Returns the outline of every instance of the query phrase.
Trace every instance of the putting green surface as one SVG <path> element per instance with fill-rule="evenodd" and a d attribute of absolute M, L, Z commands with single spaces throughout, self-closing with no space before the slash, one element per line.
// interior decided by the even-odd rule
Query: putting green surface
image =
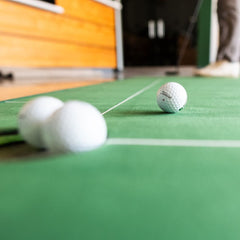
<path fill-rule="evenodd" d="M 97 107 L 104 115 L 108 128 L 108 140 L 105 145 L 93 151 L 76 154 L 53 155 L 33 149 L 25 144 L 15 145 L 1 145 L 0 151 L 0 239 L 37 240 L 47 239 L 92 240 L 160 239 L 173 240 L 180 239 L 189 240 L 216 239 L 239 240 L 240 202 L 240 81 L 231 79 L 215 79 L 166 77 L 164 78 L 138 78 L 55 92 L 47 94 L 59 98 L 64 101 L 73 100 L 87 101 Z M 164 114 L 158 107 L 156 101 L 156 93 L 160 86 L 168 81 L 176 81 L 184 86 L 188 94 L 187 106 L 178 114 Z M 23 103 L 37 96 L 0 102 L 0 129 L 17 128 L 17 114 Z M 2 136 L 0 140 L 2 144 L 15 138 Z M 19 149 L 32 152 L 26 157 Z M 11 159 L 6 152 L 16 152 Z"/>

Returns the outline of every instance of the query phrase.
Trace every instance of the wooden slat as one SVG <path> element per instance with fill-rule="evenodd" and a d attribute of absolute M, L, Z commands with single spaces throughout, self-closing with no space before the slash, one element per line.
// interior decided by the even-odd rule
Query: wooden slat
<path fill-rule="evenodd" d="M 107 25 L 114 26 L 114 10 L 111 8 L 102 4 L 96 2 L 92 0 L 56 0 L 56 4 L 62 6 L 65 10 L 65 15 L 70 15 L 78 18 L 82 18 L 87 20 Z"/>
<path fill-rule="evenodd" d="M 70 44 L 58 42 L 52 43 L 54 42 L 44 41 L 36 39 L 15 37 L 16 36 L 0 35 L 0 65 L 3 66 L 44 67 L 86 67 L 109 68 L 116 68 L 116 60 L 115 49 L 109 49 L 85 46 L 74 44 Z"/>
<path fill-rule="evenodd" d="M 56 14 L 42 10 L 11 2 L 0 0 L 0 66 L 25 67 L 82 67 L 105 68 L 116 68 L 116 54 L 114 20 L 114 10 L 91 0 L 58 0 L 57 3 L 65 8 L 65 13 L 61 15 Z"/>
<path fill-rule="evenodd" d="M 0 1 L 1 5 L 0 10 L 0 32 L 8 32 L 32 36 L 37 37 L 53 39 L 60 41 L 88 44 L 92 45 L 108 47 L 115 48 L 115 32 L 114 27 L 104 25 L 96 24 L 92 22 L 85 21 L 73 18 L 69 18 L 63 15 L 54 14 L 49 12 L 44 11 L 33 8 L 26 7 L 25 5 L 18 4 L 5 1 Z"/>

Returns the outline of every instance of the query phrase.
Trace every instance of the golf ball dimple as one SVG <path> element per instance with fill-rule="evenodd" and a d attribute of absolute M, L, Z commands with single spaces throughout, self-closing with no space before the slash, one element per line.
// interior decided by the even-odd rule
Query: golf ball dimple
<path fill-rule="evenodd" d="M 41 129 L 42 125 L 51 114 L 58 109 L 63 106 L 63 102 L 60 100 L 56 98 L 48 96 L 41 96 L 27 102 L 21 109 L 18 115 L 18 129 L 20 134 L 26 142 L 35 147 L 40 148 L 44 148 L 45 146 L 41 134 Z"/>
<path fill-rule="evenodd" d="M 101 113 L 95 107 L 88 103 L 79 101 L 70 101 L 66 102 L 64 106 L 56 111 L 45 123 L 42 128 L 43 138 L 46 144 L 48 150 L 52 152 L 79 152 L 92 150 L 104 144 L 106 140 L 107 136 L 107 128 L 105 120 Z"/>
<path fill-rule="evenodd" d="M 178 83 L 174 82 L 169 82 L 160 87 L 157 93 L 157 103 L 160 108 L 165 112 L 171 113 L 175 113 L 183 109 L 187 102 L 187 93 L 184 87 Z"/>

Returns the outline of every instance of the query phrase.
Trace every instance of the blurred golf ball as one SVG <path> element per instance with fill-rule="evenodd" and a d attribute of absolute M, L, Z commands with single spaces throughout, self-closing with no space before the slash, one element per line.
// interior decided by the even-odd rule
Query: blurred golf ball
<path fill-rule="evenodd" d="M 45 146 L 44 142 L 43 141 L 41 133 L 41 129 L 42 125 L 51 114 L 58 109 L 63 106 L 63 102 L 60 100 L 56 98 L 48 96 L 41 96 L 27 102 L 21 109 L 18 115 L 18 129 L 20 134 L 27 143 L 38 148 L 44 148 Z"/>
<path fill-rule="evenodd" d="M 97 108 L 86 102 L 76 101 L 70 101 L 65 103 L 63 107 L 59 109 L 49 118 L 47 120 L 43 126 L 42 130 L 44 142 L 46 143 L 47 149 L 53 152 L 76 152 L 87 151 L 92 150 L 100 146 L 105 143 L 107 136 L 107 128 L 106 123 L 104 118 Z"/>

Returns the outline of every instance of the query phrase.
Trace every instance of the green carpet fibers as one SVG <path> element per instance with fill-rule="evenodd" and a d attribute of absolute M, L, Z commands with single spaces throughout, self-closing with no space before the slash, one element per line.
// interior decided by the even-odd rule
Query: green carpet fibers
<path fill-rule="evenodd" d="M 79 154 L 49 155 L 26 158 L 22 157 L 10 162 L 1 158 L 0 169 L 0 239 L 21 240 L 36 239 L 68 239 L 75 240 L 112 239 L 116 240 L 129 239 L 171 239 L 197 240 L 208 239 L 239 239 L 240 202 L 240 148 L 234 148 L 128 146 L 106 145 L 95 150 Z M 222 79 L 179 78 L 159 78 L 159 83 L 104 115 L 108 126 L 109 138 L 205 139 L 228 140 L 240 140 L 240 84 L 239 80 Z M 65 100 L 76 99 L 90 102 L 103 112 L 152 83 L 156 78 L 139 78 L 56 92 L 47 94 Z M 184 110 L 176 114 L 163 114 L 156 104 L 156 92 L 161 85 L 169 81 L 177 81 L 185 87 L 188 93 L 188 102 Z M 1 128 L 17 128 L 16 115 L 24 102 L 36 96 L 0 103 L 0 120 Z M 9 150 L 14 151 L 13 145 Z"/>

